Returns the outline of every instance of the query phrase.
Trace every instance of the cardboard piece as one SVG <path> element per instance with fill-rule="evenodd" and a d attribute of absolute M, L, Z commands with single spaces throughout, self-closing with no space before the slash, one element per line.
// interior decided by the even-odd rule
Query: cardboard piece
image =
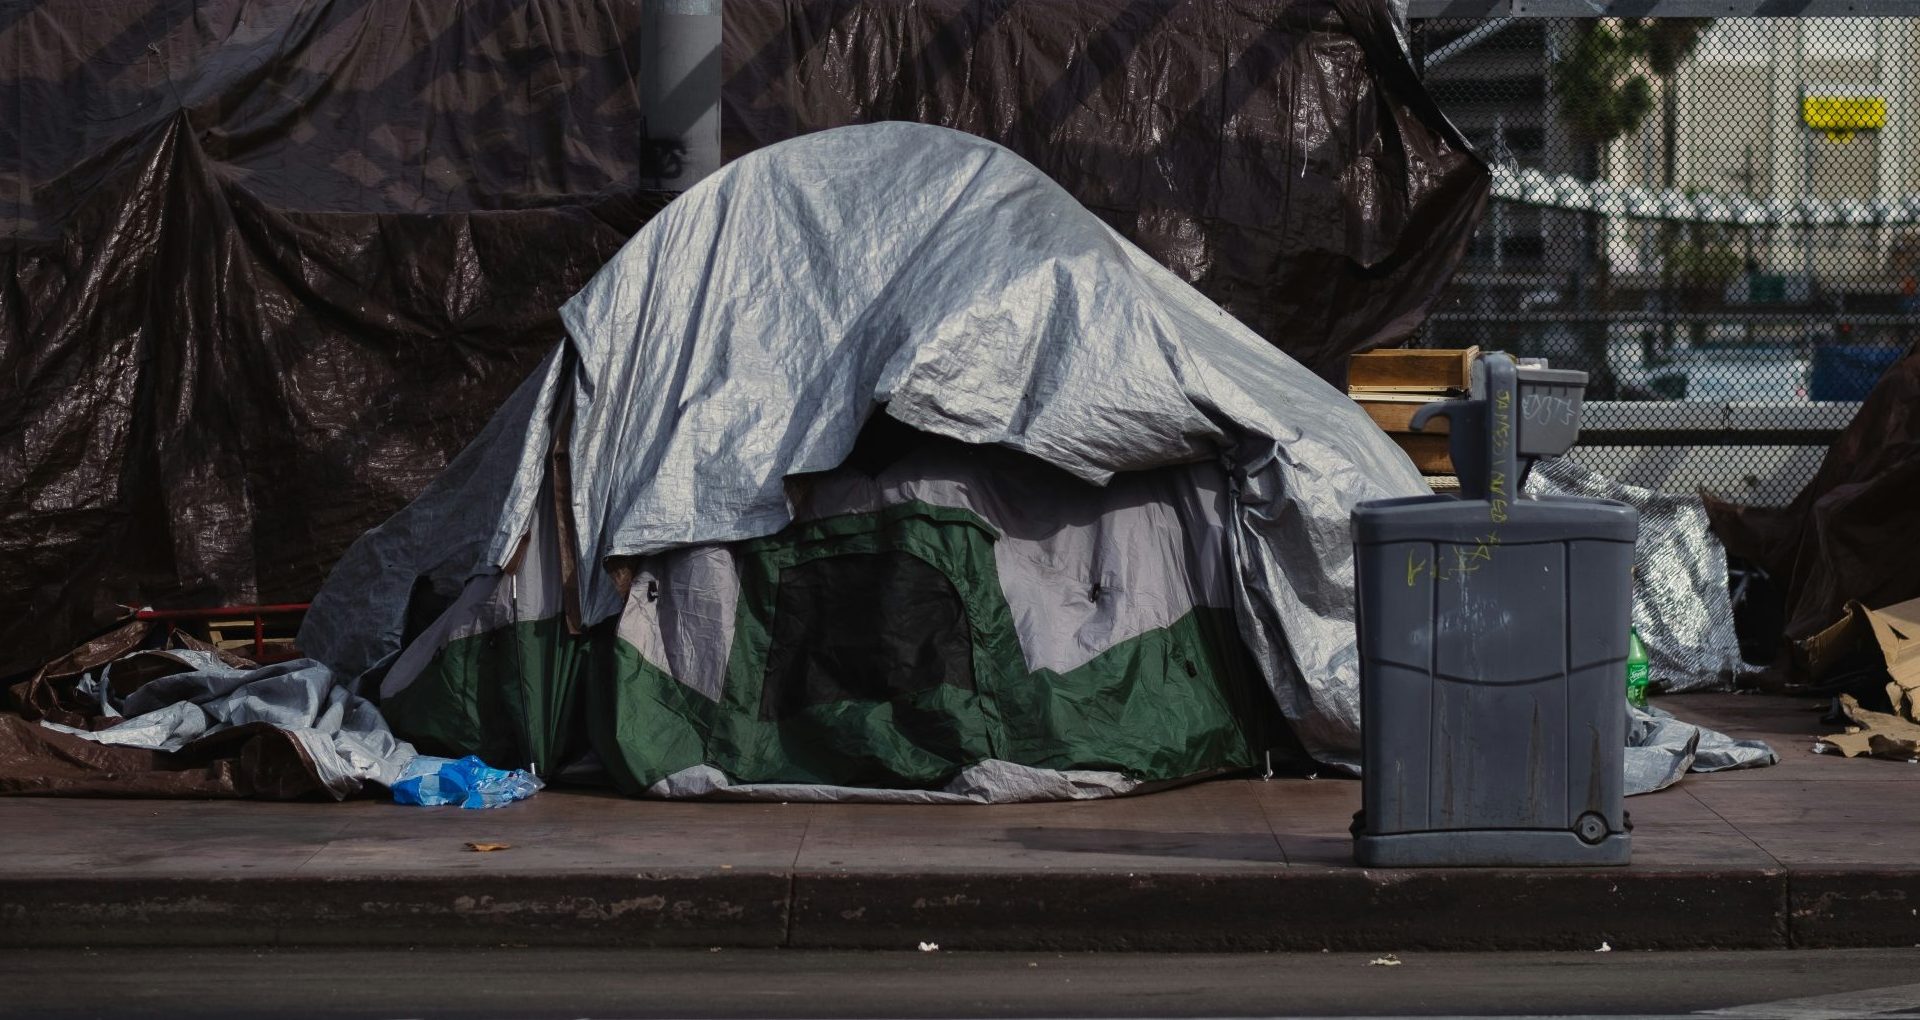
<path fill-rule="evenodd" d="M 1824 752 L 1830 749 L 1849 757 L 1872 757 L 1912 763 L 1920 758 L 1920 723 L 1899 716 L 1864 710 L 1851 695 L 1842 695 L 1839 700 L 1841 709 L 1849 724 L 1846 732 L 1821 737 L 1814 750 Z"/>
<path fill-rule="evenodd" d="M 1844 619 L 1799 644 L 1797 650 L 1811 676 L 1818 678 L 1845 666 L 1869 663 L 1876 654 L 1891 678 L 1885 689 L 1894 710 L 1891 714 L 1863 710 L 1851 695 L 1841 695 L 1840 706 L 1850 725 L 1845 733 L 1822 737 L 1822 743 L 1847 756 L 1868 756 L 1910 762 L 1920 760 L 1920 598 L 1879 609 L 1869 609 L 1857 601 L 1849 602 Z"/>
<path fill-rule="evenodd" d="M 1869 668 L 1883 664 L 1905 699 L 1920 694 L 1920 598 L 1877 609 L 1870 609 L 1858 601 L 1848 602 L 1845 615 L 1834 624 L 1795 645 L 1796 661 L 1810 679 L 1818 681 L 1846 668 Z M 1920 719 L 1920 712 L 1907 711 L 1908 718 Z M 1904 699 L 1895 698 L 1896 707 Z"/>
<path fill-rule="evenodd" d="M 1881 609 L 1866 611 L 1866 619 L 1889 672 L 1895 683 L 1910 691 L 1920 686 L 1920 597 Z"/>

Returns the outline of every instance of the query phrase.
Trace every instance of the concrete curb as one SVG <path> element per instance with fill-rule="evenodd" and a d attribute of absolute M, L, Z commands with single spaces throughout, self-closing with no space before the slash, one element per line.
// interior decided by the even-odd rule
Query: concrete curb
<path fill-rule="evenodd" d="M 1786 945 L 1784 875 L 1511 871 L 1507 870 L 1363 871 L 1357 869 L 1219 876 L 1193 874 L 1105 876 L 1027 874 L 955 876 L 802 875 L 797 877 L 790 946 L 810 948 L 895 948 L 922 940 L 963 948 L 1012 949 L 1206 951 L 1432 949 L 1597 949 L 1603 940 L 1619 948 L 1777 947 Z"/>
<path fill-rule="evenodd" d="M 1789 919 L 1796 946 L 1828 948 L 1920 946 L 1920 873 L 1907 871 L 1863 870 L 1795 870 L 1790 873 Z"/>
<path fill-rule="evenodd" d="M 713 876 L 401 876 L 368 878 L 128 879 L 0 880 L 0 947 L 56 946 L 229 945 L 589 945 L 777 947 L 785 942 L 791 881 L 785 874 Z"/>
<path fill-rule="evenodd" d="M 1327 869 L 1250 874 L 1001 872 L 964 874 L 768 873 L 328 878 L 0 879 L 0 946 L 265 945 L 500 945 L 911 949 L 924 940 L 952 949 L 1161 951 L 1599 949 L 1653 949 L 1908 946 L 1920 942 L 1920 872 L 1686 872 L 1473 870 L 1387 871 Z"/>

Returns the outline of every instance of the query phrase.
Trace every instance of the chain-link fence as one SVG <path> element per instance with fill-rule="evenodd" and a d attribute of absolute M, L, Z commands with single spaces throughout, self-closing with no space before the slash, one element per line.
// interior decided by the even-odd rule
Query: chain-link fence
<path fill-rule="evenodd" d="M 1415 51 L 1441 107 L 1495 165 L 1494 196 L 1466 261 L 1418 341 L 1424 345 L 1500 348 L 1590 372 L 1589 402 L 1578 459 L 1625 481 L 1676 491 L 1704 490 L 1757 505 L 1784 504 L 1811 476 L 1833 432 L 1844 426 L 1875 379 L 1920 333 L 1920 18 L 1514 18 L 1416 20 Z"/>

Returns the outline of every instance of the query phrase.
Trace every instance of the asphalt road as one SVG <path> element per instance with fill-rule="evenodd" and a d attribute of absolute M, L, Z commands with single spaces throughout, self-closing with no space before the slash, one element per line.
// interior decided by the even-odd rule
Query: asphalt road
<path fill-rule="evenodd" d="M 1920 1012 L 1920 949 L 1661 953 L 1398 954 L 1390 965 L 1369 954 L 1162 955 L 1158 954 L 836 953 L 793 951 L 498 950 L 36 950 L 0 952 L 0 1017 L 64 1018 L 81 1017 L 551 1018 L 734 1017 L 1214 1017 L 1588 1015 L 1676 1016 L 1716 1010 L 1720 1017 L 1839 1020 Z"/>

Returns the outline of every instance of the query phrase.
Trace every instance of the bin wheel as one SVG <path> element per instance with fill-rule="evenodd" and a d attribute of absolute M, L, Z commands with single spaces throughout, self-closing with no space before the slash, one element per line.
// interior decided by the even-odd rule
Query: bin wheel
<path fill-rule="evenodd" d="M 1355 811 L 1349 827 L 1350 835 L 1356 838 L 1360 837 L 1365 830 L 1365 820 L 1364 811 Z"/>
<path fill-rule="evenodd" d="M 1608 833 L 1608 827 L 1604 818 L 1599 814 L 1590 812 L 1582 815 L 1577 821 L 1575 831 L 1580 840 L 1591 845 L 1597 845 L 1605 839 Z"/>
<path fill-rule="evenodd" d="M 1623 830 L 1628 833 L 1633 832 L 1634 828 L 1630 812 L 1623 812 Z"/>

